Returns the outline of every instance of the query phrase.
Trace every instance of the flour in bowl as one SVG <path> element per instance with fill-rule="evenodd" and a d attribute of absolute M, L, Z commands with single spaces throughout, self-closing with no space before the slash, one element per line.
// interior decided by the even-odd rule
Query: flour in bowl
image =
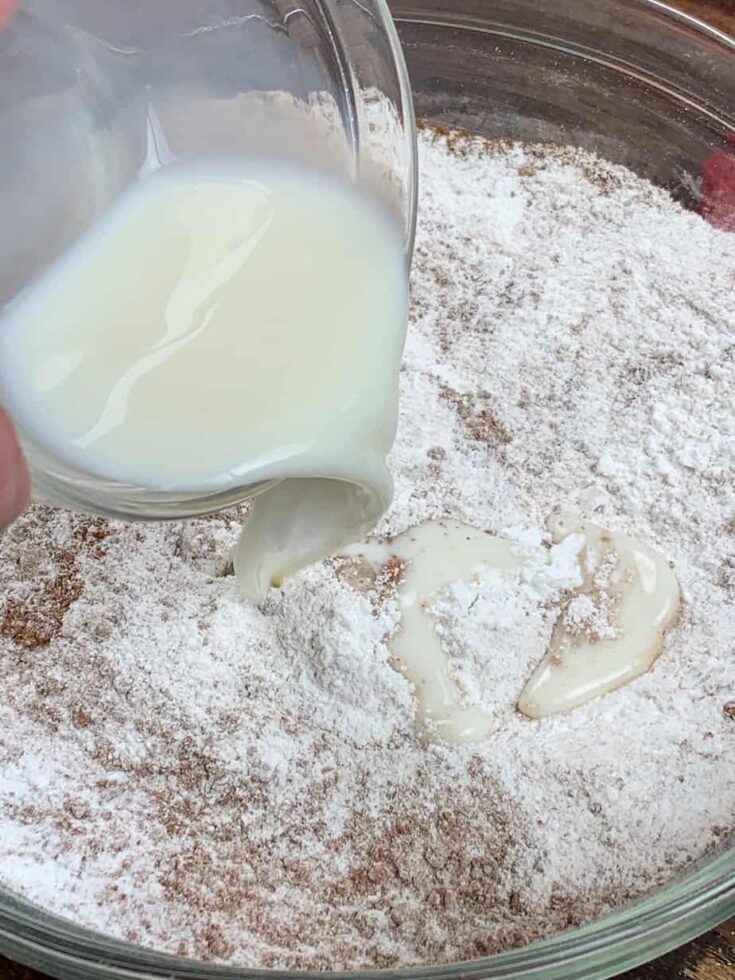
<path fill-rule="evenodd" d="M 241 514 L 232 512 L 180 525 L 123 526 L 36 507 L 7 532 L 0 548 L 0 773 L 0 882 L 14 892 L 85 925 L 167 951 L 250 966 L 325 969 L 383 967 L 469 958 L 521 944 L 607 912 L 662 884 L 691 861 L 724 843 L 735 811 L 735 658 L 735 492 L 731 480 L 735 458 L 735 238 L 678 207 L 661 189 L 579 150 L 484 142 L 428 129 L 420 133 L 422 183 L 410 331 L 402 374 L 400 426 L 392 457 L 397 496 L 378 533 L 394 536 L 429 519 L 448 518 L 510 538 L 530 555 L 550 546 L 545 523 L 558 508 L 651 544 L 674 563 L 684 605 L 653 668 L 637 681 L 566 714 L 532 721 L 515 708 L 522 688 L 540 660 L 570 585 L 568 565 L 520 587 L 497 569 L 447 587 L 433 603 L 455 683 L 493 719 L 487 739 L 463 747 L 417 739 L 415 693 L 391 662 L 389 643 L 398 625 L 399 560 L 373 565 L 345 555 L 302 572 L 256 607 L 241 601 L 228 565 Z M 580 630 L 611 630 L 604 603 L 576 601 L 564 613 Z"/>

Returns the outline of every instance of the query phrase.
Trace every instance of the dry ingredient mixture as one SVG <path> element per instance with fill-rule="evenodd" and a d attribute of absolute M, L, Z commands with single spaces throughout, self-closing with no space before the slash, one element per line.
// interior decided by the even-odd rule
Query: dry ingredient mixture
<path fill-rule="evenodd" d="M 0 883 L 34 901 L 93 928 L 171 952 L 252 966 L 329 969 L 436 962 L 485 955 L 600 915 L 661 884 L 687 863 L 724 842 L 735 813 L 735 493 L 732 476 L 735 459 L 735 236 L 716 230 L 640 178 L 576 149 L 484 143 L 452 132 L 420 132 L 422 182 L 411 322 L 402 376 L 400 428 L 392 459 L 398 492 L 379 531 L 394 535 L 427 518 L 446 515 L 511 536 L 538 556 L 546 517 L 558 506 L 649 541 L 672 559 L 684 593 L 684 611 L 653 670 L 637 682 L 566 715 L 532 722 L 514 709 L 521 687 L 542 655 L 566 590 L 564 563 L 520 587 L 494 572 L 438 596 L 435 611 L 458 684 L 497 721 L 487 741 L 464 749 L 416 741 L 412 689 L 389 662 L 386 641 L 396 626 L 400 564 L 389 561 L 376 571 L 351 558 L 335 559 L 302 573 L 257 607 L 241 602 L 228 563 L 241 514 L 229 513 L 180 525 L 122 526 L 36 506 L 4 535 L 0 549 Z M 606 633 L 603 597 L 566 609 L 581 630 Z"/>

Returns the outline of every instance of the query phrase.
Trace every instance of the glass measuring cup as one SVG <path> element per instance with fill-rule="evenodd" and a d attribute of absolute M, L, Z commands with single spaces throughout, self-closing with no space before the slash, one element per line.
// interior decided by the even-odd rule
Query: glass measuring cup
<path fill-rule="evenodd" d="M 120 197 L 154 154 L 179 160 L 260 155 L 299 162 L 346 179 L 387 206 L 401 232 L 408 272 L 414 230 L 416 182 L 414 121 L 409 85 L 400 47 L 384 0 L 150 0 L 125 4 L 111 0 L 23 0 L 0 34 L 0 303 L 8 303 L 63 253 Z M 19 434 L 28 459 L 37 496 L 77 509 L 125 518 L 177 518 L 207 512 L 256 494 L 272 483 L 232 485 L 212 493 L 155 490 L 112 480 L 79 469 L 21 430 Z"/>

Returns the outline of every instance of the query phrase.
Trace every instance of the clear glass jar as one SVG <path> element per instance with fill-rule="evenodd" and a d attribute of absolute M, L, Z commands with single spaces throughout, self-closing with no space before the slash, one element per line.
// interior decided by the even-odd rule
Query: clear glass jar
<path fill-rule="evenodd" d="M 298 0 L 150 0 L 133 4 L 110 0 L 24 0 L 0 34 L 0 307 L 10 300 L 84 233 L 138 175 L 152 150 L 164 146 L 177 160 L 262 155 L 301 162 L 338 175 L 387 204 L 402 232 L 408 275 L 415 222 L 416 187 L 415 130 L 409 82 L 393 22 L 383 0 Z M 124 484 L 82 472 L 21 431 L 37 495 L 80 510 L 127 518 L 185 517 L 207 512 L 251 496 L 266 486 L 235 485 L 214 493 L 162 492 Z"/>

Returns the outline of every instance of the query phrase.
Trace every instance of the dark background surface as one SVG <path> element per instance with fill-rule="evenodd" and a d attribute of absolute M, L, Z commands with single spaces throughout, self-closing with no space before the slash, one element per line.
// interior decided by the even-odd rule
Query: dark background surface
<path fill-rule="evenodd" d="M 663 957 L 621 976 L 618 980 L 735 980 L 735 919 L 732 919 L 691 943 Z M 735 0 L 674 0 L 674 4 L 710 22 L 728 33 L 735 34 Z M 11 962 L 0 956 L 0 980 L 49 980 L 43 975 Z"/>

